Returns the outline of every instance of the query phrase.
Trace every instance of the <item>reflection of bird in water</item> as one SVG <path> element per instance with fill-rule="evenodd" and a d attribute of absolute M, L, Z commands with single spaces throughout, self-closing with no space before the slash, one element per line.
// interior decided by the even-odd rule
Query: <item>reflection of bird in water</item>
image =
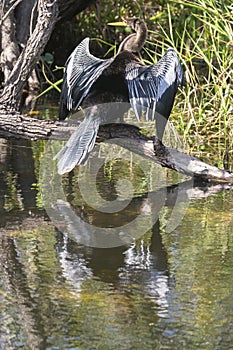
<path fill-rule="evenodd" d="M 76 109 L 82 104 L 83 108 L 92 106 L 86 115 L 84 120 L 71 137 L 67 144 L 55 157 L 59 159 L 57 171 L 61 174 L 71 171 L 75 165 L 85 163 L 91 150 L 93 149 L 101 120 L 108 123 L 120 116 L 119 111 L 114 102 L 130 102 L 135 114 L 139 120 L 144 112 L 146 119 L 156 120 L 156 131 L 158 139 L 162 140 L 165 127 L 173 105 L 178 86 L 183 83 L 183 71 L 176 52 L 170 47 L 157 64 L 146 66 L 138 59 L 137 54 L 144 45 L 147 35 L 147 28 L 145 22 L 137 18 L 129 18 L 123 23 L 136 31 L 123 40 L 119 47 L 117 55 L 109 59 L 99 59 L 89 53 L 89 38 L 84 39 L 76 48 L 70 56 L 66 64 L 63 85 L 61 94 L 59 118 L 62 120 L 66 118 L 71 109 Z M 107 103 L 105 107 L 102 103 Z M 128 109 L 121 111 L 124 113 Z"/>

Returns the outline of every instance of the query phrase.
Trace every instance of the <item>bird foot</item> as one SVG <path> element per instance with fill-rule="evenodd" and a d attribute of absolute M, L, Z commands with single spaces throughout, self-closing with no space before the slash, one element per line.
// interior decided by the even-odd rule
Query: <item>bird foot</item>
<path fill-rule="evenodd" d="M 160 156 L 164 155 L 166 151 L 166 147 L 165 147 L 160 139 L 156 136 L 155 135 L 153 142 L 153 144 L 154 152 L 156 156 Z"/>

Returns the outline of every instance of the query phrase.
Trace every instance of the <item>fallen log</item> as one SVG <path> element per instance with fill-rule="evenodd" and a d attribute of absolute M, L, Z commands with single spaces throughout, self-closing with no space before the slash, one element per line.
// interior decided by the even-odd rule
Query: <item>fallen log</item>
<path fill-rule="evenodd" d="M 167 147 L 158 142 L 155 145 L 152 137 L 145 136 L 142 132 L 141 129 L 134 125 L 124 124 L 117 124 L 106 124 L 101 126 L 98 133 L 97 142 L 110 142 L 122 146 L 130 151 L 150 160 L 162 166 L 199 179 L 214 182 L 224 182 L 233 183 L 233 174 L 227 171 L 208 164 L 194 157 L 174 149 Z M 11 114 L 2 112 L 0 114 L 0 136 L 10 138 L 8 137 L 23 138 L 33 140 L 46 140 L 50 139 L 57 140 L 67 140 L 72 133 L 77 128 L 77 124 L 73 124 L 69 122 L 61 122 L 57 121 L 33 118 L 29 116 L 17 113 Z"/>

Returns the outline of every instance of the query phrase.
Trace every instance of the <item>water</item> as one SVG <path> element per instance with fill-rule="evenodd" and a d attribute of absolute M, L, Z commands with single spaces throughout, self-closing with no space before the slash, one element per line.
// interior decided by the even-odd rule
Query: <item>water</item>
<path fill-rule="evenodd" d="M 212 350 L 233 349 L 233 200 L 231 187 L 227 185 L 196 185 L 191 181 L 169 171 L 162 172 L 148 163 L 130 163 L 123 154 L 123 161 L 111 161 L 98 171 L 97 188 L 104 201 L 113 201 L 120 197 L 123 210 L 112 213 L 100 212 L 85 202 L 80 193 L 80 180 L 87 177 L 87 170 L 80 174 L 77 169 L 73 175 L 64 176 L 62 182 L 64 194 L 63 203 L 72 205 L 77 216 L 97 227 L 120 227 L 141 215 L 143 220 L 127 233 L 128 244 L 105 248 L 84 245 L 80 239 L 81 227 L 75 238 L 61 220 L 54 222 L 44 207 L 41 186 L 57 200 L 58 189 L 53 187 L 54 175 L 50 168 L 47 169 L 50 181 L 42 183 L 46 177 L 40 176 L 40 157 L 43 152 L 43 143 L 33 143 L 32 149 L 27 141 L 1 141 L 0 190 L 0 230 L 0 349 L 99 349 L 103 350 L 120 349 L 132 350 L 143 349 L 204 349 Z M 135 189 L 133 195 L 127 184 L 130 179 Z M 125 182 L 118 181 L 123 172 Z M 97 148 L 96 152 L 101 157 L 103 151 Z M 148 193 L 154 194 L 148 202 Z M 88 199 L 92 202 L 93 198 L 89 192 Z M 146 169 L 147 176 L 141 170 Z M 121 152 L 118 148 L 113 152 Z"/>

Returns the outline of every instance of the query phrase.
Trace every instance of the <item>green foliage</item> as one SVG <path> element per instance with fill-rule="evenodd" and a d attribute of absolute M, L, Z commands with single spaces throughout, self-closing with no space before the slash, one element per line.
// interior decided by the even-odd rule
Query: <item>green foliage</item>
<path fill-rule="evenodd" d="M 230 149 L 232 149 L 232 101 L 233 97 L 232 82 L 233 71 L 232 67 L 233 59 L 232 46 L 233 30 L 232 11 L 233 7 L 231 1 L 222 2 L 211 0 L 204 1 L 198 0 L 194 3 L 188 0 L 178 1 L 171 0 L 163 7 L 156 30 L 151 30 L 149 40 L 150 47 L 146 50 L 150 60 L 156 61 L 169 45 L 177 50 L 185 70 L 186 86 L 181 90 L 180 95 L 176 100 L 176 104 L 173 110 L 172 117 L 177 129 L 186 137 L 193 153 L 205 152 L 208 157 L 208 152 L 215 153 L 214 149 L 218 149 L 217 159 L 222 161 L 218 165 L 229 167 Z"/>

